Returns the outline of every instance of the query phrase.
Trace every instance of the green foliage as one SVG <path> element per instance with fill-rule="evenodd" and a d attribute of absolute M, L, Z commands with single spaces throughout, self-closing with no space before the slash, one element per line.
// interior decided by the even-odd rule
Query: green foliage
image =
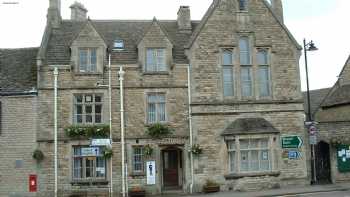
<path fill-rule="evenodd" d="M 43 160 L 44 159 L 44 155 L 42 151 L 38 149 L 34 150 L 34 151 L 32 155 L 32 157 L 38 161 L 39 162 Z"/>
<path fill-rule="evenodd" d="M 161 138 L 162 136 L 166 136 L 172 133 L 172 130 L 165 125 L 164 124 L 156 123 L 151 125 L 149 125 L 147 130 L 146 133 L 153 138 Z"/>
<path fill-rule="evenodd" d="M 65 128 L 65 132 L 68 137 L 73 138 L 104 138 L 108 137 L 110 131 L 109 126 L 110 125 L 72 125 L 70 126 Z"/>
<path fill-rule="evenodd" d="M 203 186 L 208 187 L 216 187 L 220 185 L 216 182 L 212 180 L 208 179 L 207 178 L 205 185 Z"/>
<path fill-rule="evenodd" d="M 111 158 L 113 154 L 113 150 L 111 148 L 107 147 L 103 150 L 103 157 L 107 159 Z"/>
<path fill-rule="evenodd" d="M 191 148 L 191 150 L 190 150 L 194 155 L 198 155 L 202 153 L 202 147 L 201 149 L 199 144 L 194 144 Z"/>
<path fill-rule="evenodd" d="M 150 146 L 149 144 L 145 146 L 144 149 L 144 155 L 147 156 L 151 156 L 153 153 L 153 147 L 152 149 L 151 144 Z"/>

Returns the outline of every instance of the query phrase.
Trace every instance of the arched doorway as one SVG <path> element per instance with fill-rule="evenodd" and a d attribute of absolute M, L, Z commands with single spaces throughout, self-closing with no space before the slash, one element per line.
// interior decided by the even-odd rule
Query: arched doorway
<path fill-rule="evenodd" d="M 315 148 L 315 152 L 316 158 L 315 157 L 316 167 L 316 175 L 317 183 L 320 184 L 327 184 L 331 183 L 331 175 L 330 156 L 330 145 L 327 143 L 323 141 L 322 141 L 318 143 Z"/>

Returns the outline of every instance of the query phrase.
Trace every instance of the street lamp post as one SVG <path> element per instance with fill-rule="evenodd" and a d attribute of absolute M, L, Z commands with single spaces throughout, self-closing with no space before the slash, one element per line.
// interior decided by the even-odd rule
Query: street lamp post
<path fill-rule="evenodd" d="M 309 131 L 311 127 L 314 126 L 314 122 L 312 117 L 310 97 L 309 83 L 308 72 L 307 52 L 308 51 L 315 51 L 319 49 L 314 45 L 313 41 L 311 41 L 307 43 L 305 39 L 303 41 L 304 54 L 305 60 L 306 82 L 307 82 L 307 95 L 308 109 L 308 113 L 307 120 L 310 124 L 308 125 L 309 129 L 308 129 Z M 315 184 L 317 180 L 316 175 L 316 171 L 315 152 L 315 145 L 313 142 L 311 145 L 311 157 L 312 177 L 311 184 Z M 314 135 L 316 134 L 311 134 Z"/>

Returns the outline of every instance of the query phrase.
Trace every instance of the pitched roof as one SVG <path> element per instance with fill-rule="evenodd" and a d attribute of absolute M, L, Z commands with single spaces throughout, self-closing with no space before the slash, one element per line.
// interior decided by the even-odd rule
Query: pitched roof
<path fill-rule="evenodd" d="M 36 70 L 36 57 L 38 52 L 38 48 L 37 47 L 33 48 L 8 49 L 0 49 L 0 92 L 4 93 L 5 92 L 17 92 L 30 91 L 34 87 L 36 87 L 36 77 L 37 79 Z"/>
<path fill-rule="evenodd" d="M 117 39 L 124 40 L 125 50 L 116 52 L 112 52 L 112 63 L 121 63 L 130 64 L 138 62 L 137 51 L 137 44 L 142 38 L 154 20 L 90 20 L 96 30 L 106 42 L 108 46 L 113 46 L 113 42 Z M 59 64 L 66 65 L 70 64 L 70 46 L 74 39 L 79 33 L 86 23 L 77 21 L 64 20 L 58 29 L 53 29 L 52 33 L 49 40 L 46 56 L 46 63 L 52 65 Z M 174 63 L 187 63 L 188 61 L 185 55 L 184 48 L 189 39 L 191 34 L 180 32 L 178 29 L 176 20 L 159 20 L 158 22 L 169 38 L 174 44 Z M 197 21 L 192 21 L 192 27 L 195 28 L 199 22 Z"/>
<path fill-rule="evenodd" d="M 324 89 L 311 90 L 310 93 L 310 100 L 311 106 L 310 104 L 311 110 L 311 114 L 313 115 L 317 110 L 320 106 L 323 101 L 326 97 L 329 92 L 330 92 L 331 88 L 322 88 Z M 307 92 L 303 92 L 304 102 L 304 108 L 305 114 L 308 114 L 308 105 L 307 96 Z"/>
<path fill-rule="evenodd" d="M 350 104 L 350 85 L 343 85 L 339 87 L 338 87 L 327 96 L 322 104 L 322 107 L 329 107 L 341 105 L 348 104 Z"/>
<path fill-rule="evenodd" d="M 191 47 L 197 38 L 207 22 L 219 4 L 221 0 L 213 0 L 212 4 L 210 6 L 200 22 L 198 26 L 193 33 L 187 45 L 186 44 L 186 48 L 191 48 Z M 302 50 L 302 48 L 298 43 L 292 34 L 286 26 L 277 16 L 273 11 L 271 5 L 265 0 L 261 0 L 281 27 L 286 33 L 287 35 L 298 50 Z"/>
<path fill-rule="evenodd" d="M 274 133 L 279 133 L 279 131 L 269 122 L 263 118 L 240 118 L 231 123 L 222 133 L 221 135 L 225 136 L 225 135 L 246 134 L 253 134 Z"/>

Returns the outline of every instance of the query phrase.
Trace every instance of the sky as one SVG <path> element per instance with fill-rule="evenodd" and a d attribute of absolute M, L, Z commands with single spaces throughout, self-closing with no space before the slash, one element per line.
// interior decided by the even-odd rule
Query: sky
<path fill-rule="evenodd" d="M 350 53 L 350 27 L 349 23 L 350 15 L 350 0 L 283 0 L 284 14 L 284 20 L 286 25 L 292 33 L 301 46 L 304 38 L 308 41 L 313 40 L 315 44 L 320 50 L 307 53 L 308 60 L 310 89 L 319 89 L 333 86 Z M 0 48 L 11 48 L 34 47 L 39 47 L 46 23 L 46 17 L 49 0 L 0 0 Z M 200 20 L 210 5 L 213 0 L 78 0 L 89 10 L 88 15 L 91 19 L 147 19 L 151 20 L 154 16 L 158 19 L 176 19 L 178 9 L 180 5 L 189 5 L 191 9 L 191 18 L 194 20 Z M 74 0 L 61 0 L 61 10 L 63 19 L 70 19 L 70 11 L 69 6 L 74 3 Z M 302 90 L 306 90 L 305 71 L 304 56 L 300 57 L 300 71 L 302 83 Z"/>

